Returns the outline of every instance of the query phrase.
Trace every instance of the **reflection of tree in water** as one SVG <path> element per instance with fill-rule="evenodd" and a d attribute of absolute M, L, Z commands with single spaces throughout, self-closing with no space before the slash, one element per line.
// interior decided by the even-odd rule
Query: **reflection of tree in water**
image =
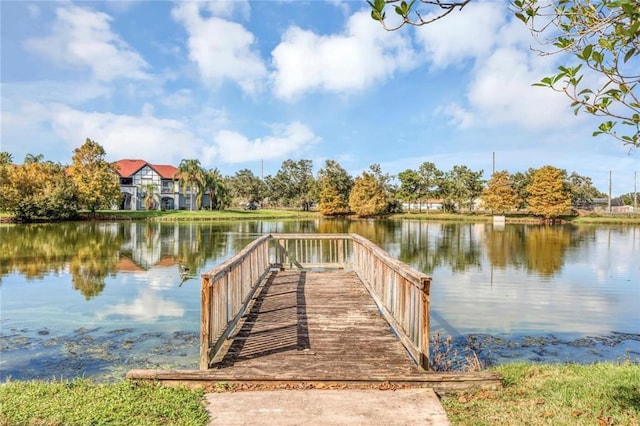
<path fill-rule="evenodd" d="M 385 248 L 389 244 L 397 242 L 402 225 L 402 221 L 382 220 L 376 220 L 361 219 L 350 221 L 349 225 L 348 232 L 357 234 L 371 241 L 380 247 Z"/>
<path fill-rule="evenodd" d="M 437 253 L 446 256 L 443 262 L 451 266 L 452 271 L 464 271 L 471 267 L 480 267 L 481 250 L 480 245 L 481 241 L 473 231 L 476 225 L 472 224 L 445 224 L 443 226 L 441 242 L 437 249 Z"/>
<path fill-rule="evenodd" d="M 540 225 L 527 227 L 525 248 L 528 270 L 537 272 L 543 275 L 553 275 L 562 269 L 564 262 L 564 254 L 571 244 L 571 233 L 569 228 L 561 226 Z"/>
<path fill-rule="evenodd" d="M 485 228 L 485 240 L 487 255 L 491 264 L 495 267 L 503 268 L 509 266 L 519 269 L 524 268 L 528 271 L 548 276 L 553 275 L 560 271 L 565 261 L 565 258 L 571 247 L 576 247 L 586 240 L 594 240 L 594 228 L 588 227 L 537 225 L 508 225 L 502 230 L 497 230 L 488 224 Z"/>
<path fill-rule="evenodd" d="M 318 223 L 316 232 L 325 234 L 330 233 L 349 233 L 349 221 L 344 219 L 323 219 Z"/>
<path fill-rule="evenodd" d="M 523 243 L 526 239 L 524 226 L 519 225 L 513 226 L 507 226 L 498 229 L 491 225 L 485 225 L 484 230 L 484 236 L 487 256 L 492 266 L 499 268 L 505 268 L 509 266 L 513 266 L 517 269 L 523 268 L 526 263 L 526 257 Z"/>
<path fill-rule="evenodd" d="M 42 278 L 48 274 L 62 272 L 68 267 L 71 274 L 74 288 L 80 291 L 88 299 L 94 297 L 104 289 L 104 279 L 111 273 L 116 272 L 118 253 L 121 243 L 118 234 L 109 231 L 109 227 L 103 224 L 91 223 L 63 223 L 59 224 L 15 225 L 0 228 L 0 273 L 3 275 L 14 272 L 20 273 L 29 279 Z"/>
<path fill-rule="evenodd" d="M 455 271 L 463 271 L 471 266 L 480 267 L 480 239 L 476 234 L 473 224 L 443 223 L 428 221 L 373 221 L 361 220 L 351 222 L 349 232 L 357 233 L 377 244 L 401 260 L 426 273 L 430 273 L 439 266 L 448 265 Z M 398 247 L 399 251 L 394 251 L 394 246 Z"/>
<path fill-rule="evenodd" d="M 440 244 L 442 224 L 428 221 L 423 222 L 419 221 L 404 221 L 400 242 L 400 252 L 399 259 L 426 273 L 430 273 L 444 262 L 444 256 L 435 248 Z"/>

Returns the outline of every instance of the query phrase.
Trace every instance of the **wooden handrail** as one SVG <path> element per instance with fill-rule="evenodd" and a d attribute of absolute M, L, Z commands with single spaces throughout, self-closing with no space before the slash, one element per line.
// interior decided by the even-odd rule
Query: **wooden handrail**
<path fill-rule="evenodd" d="M 355 271 L 398 336 L 418 365 L 428 370 L 429 340 L 429 295 L 431 278 L 396 259 L 368 240 L 356 234 L 268 234 L 258 238 L 230 259 L 202 275 L 201 345 L 200 356 L 200 369 L 208 369 L 211 361 L 224 342 L 232 333 L 257 288 L 272 268 L 350 268 Z"/>
<path fill-rule="evenodd" d="M 256 239 L 230 259 L 217 266 L 207 273 L 202 274 L 201 303 L 201 326 L 200 369 L 208 369 L 211 361 L 222 345 L 234 330 L 257 286 L 264 279 L 270 268 L 268 253 L 268 245 L 271 235 L 265 235 Z"/>
<path fill-rule="evenodd" d="M 427 275 L 392 257 L 386 252 L 366 239 L 358 235 L 350 234 L 353 242 L 354 264 L 354 270 L 367 288 L 381 311 L 417 364 L 425 369 L 429 369 L 429 330 L 430 288 L 431 278 Z"/>

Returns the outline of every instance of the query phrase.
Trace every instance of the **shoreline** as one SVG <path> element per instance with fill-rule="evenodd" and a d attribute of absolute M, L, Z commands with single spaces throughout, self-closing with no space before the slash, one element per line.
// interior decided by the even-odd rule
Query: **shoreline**
<path fill-rule="evenodd" d="M 493 215 L 486 213 L 396 213 L 384 216 L 368 218 L 361 218 L 354 216 L 324 216 L 315 211 L 307 212 L 296 210 L 266 209 L 249 211 L 228 209 L 220 211 L 201 210 L 197 211 L 143 211 L 102 210 L 93 215 L 82 211 L 77 219 L 70 221 L 156 221 L 160 222 L 189 221 L 229 221 L 262 220 L 346 219 L 355 220 L 422 220 L 426 221 L 488 223 L 493 222 Z M 603 225 L 640 225 L 640 214 L 603 214 L 587 213 L 570 216 L 563 216 L 555 220 L 555 224 L 567 224 L 580 225 L 584 224 Z M 546 224 L 545 220 L 541 218 L 518 213 L 505 216 L 505 223 L 510 224 L 520 223 L 527 224 Z M 21 224 L 13 221 L 13 217 L 7 213 L 0 213 L 0 224 Z M 33 223 L 58 223 L 49 221 L 39 221 Z"/>

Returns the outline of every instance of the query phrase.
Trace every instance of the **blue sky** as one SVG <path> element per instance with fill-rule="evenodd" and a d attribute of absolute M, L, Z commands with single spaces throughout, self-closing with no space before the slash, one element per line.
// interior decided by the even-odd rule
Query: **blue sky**
<path fill-rule="evenodd" d="M 328 159 L 336 160 L 354 176 L 375 162 L 391 175 L 429 160 L 445 171 L 458 163 L 491 174 L 494 151 L 497 170 L 523 171 L 548 164 L 591 177 L 598 188 L 607 193 L 610 169 L 613 175 L 613 195 L 634 191 L 634 171 L 640 171 L 640 152 L 610 138 L 590 136 L 598 122 L 589 116 L 574 116 L 564 95 L 530 85 L 553 72 L 563 57 L 538 57 L 530 48 L 534 41 L 522 23 L 512 18 L 506 1 L 473 1 L 465 9 L 429 26 L 388 33 L 370 18 L 365 1 L 263 1 L 253 2 L 73 1 L 1 1 L 1 151 L 9 151 L 20 164 L 26 154 L 43 154 L 46 159 L 70 164 L 72 153 L 88 137 L 104 146 L 109 161 L 137 157 L 153 163 L 178 165 L 181 159 L 197 158 L 205 168 L 217 167 L 226 175 L 247 167 L 257 174 L 275 174 L 285 159 L 313 159 L 316 170 Z"/>

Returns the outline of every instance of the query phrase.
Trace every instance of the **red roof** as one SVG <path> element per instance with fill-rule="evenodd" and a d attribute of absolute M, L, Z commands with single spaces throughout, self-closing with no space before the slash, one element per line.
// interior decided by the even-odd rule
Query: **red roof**
<path fill-rule="evenodd" d="M 163 179 L 173 179 L 178 169 L 171 165 L 155 165 L 139 159 L 124 159 L 116 161 L 116 164 L 118 168 L 118 172 L 121 177 L 131 177 L 137 172 L 145 166 L 149 166 L 159 174 Z"/>

